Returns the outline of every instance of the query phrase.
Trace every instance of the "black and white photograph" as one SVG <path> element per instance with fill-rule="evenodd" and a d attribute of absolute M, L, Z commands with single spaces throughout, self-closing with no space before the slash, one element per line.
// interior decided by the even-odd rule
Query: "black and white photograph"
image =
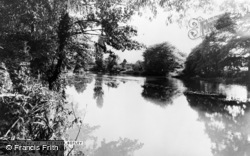
<path fill-rule="evenodd" d="M 250 0 L 0 0 L 0 155 L 5 156 L 250 156 Z"/>

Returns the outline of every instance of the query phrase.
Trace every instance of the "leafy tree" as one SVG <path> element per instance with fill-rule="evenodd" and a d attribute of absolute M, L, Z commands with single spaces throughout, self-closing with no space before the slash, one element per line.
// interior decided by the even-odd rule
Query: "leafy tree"
<path fill-rule="evenodd" d="M 125 68 L 126 63 L 127 65 L 127 60 L 125 58 L 121 64 L 123 69 L 124 68 Z"/>
<path fill-rule="evenodd" d="M 86 56 L 91 39 L 91 36 L 102 35 L 104 39 L 103 45 L 98 44 L 98 46 L 102 48 L 104 53 L 109 53 L 110 51 L 106 49 L 107 44 L 117 50 L 129 50 L 138 49 L 142 46 L 137 42 L 130 38 L 138 33 L 133 27 L 126 25 L 127 22 L 135 12 L 134 8 L 121 1 L 116 2 L 112 0 L 108 0 L 102 1 L 98 0 L 94 1 L 90 0 L 84 2 L 67 0 L 59 1 L 52 1 L 48 0 L 38 1 L 31 1 L 27 0 L 22 2 L 14 1 L 2 1 L 0 5 L 1 9 L 0 17 L 5 20 L 1 25 L 1 37 L 0 41 L 2 49 L 3 60 L 6 64 L 10 60 L 15 60 L 18 64 L 26 59 L 23 52 L 19 53 L 25 44 L 29 49 L 26 54 L 30 56 L 31 67 L 32 74 L 37 75 L 40 73 L 42 78 L 48 83 L 50 89 L 55 89 L 56 82 L 60 79 L 60 76 L 63 69 L 72 68 L 79 68 L 81 61 L 86 61 Z M 85 42 L 79 41 L 79 38 L 84 38 Z M 69 67 L 70 65 L 74 67 Z"/>
<path fill-rule="evenodd" d="M 138 71 L 142 72 L 144 69 L 144 65 L 143 67 L 144 63 L 144 62 L 139 60 L 137 61 L 136 61 L 135 65 L 134 63 L 132 67 L 134 71 Z"/>
<path fill-rule="evenodd" d="M 207 15 L 211 15 L 215 13 L 216 12 L 226 12 L 235 13 L 239 15 L 239 16 L 243 16 L 248 13 L 249 13 L 249 11 L 250 3 L 249 1 L 226 0 L 224 0 L 219 2 L 212 0 L 187 0 L 183 1 L 179 0 L 157 0 L 153 1 L 149 0 L 138 0 L 135 4 L 134 3 L 135 7 L 142 7 L 149 8 L 156 16 L 158 8 L 161 7 L 167 12 L 166 15 L 166 24 L 170 24 L 176 22 L 177 22 L 182 25 L 182 24 L 187 25 L 187 24 L 190 19 L 195 17 L 193 16 L 198 14 L 196 13 L 202 13 Z"/>
<path fill-rule="evenodd" d="M 215 26 L 216 29 L 203 40 L 202 43 L 192 50 L 185 63 L 185 68 L 184 73 L 190 76 L 194 76 L 196 75 L 200 76 L 213 77 L 223 76 L 225 69 L 239 71 L 241 67 L 247 66 L 247 56 L 249 52 L 248 50 L 249 46 L 249 38 L 244 36 L 239 36 L 239 29 L 244 28 L 244 25 L 236 25 L 236 22 L 240 21 L 241 19 L 233 14 L 226 13 L 216 21 Z"/>
<path fill-rule="evenodd" d="M 144 61 L 144 65 L 145 71 L 147 74 L 156 75 L 165 75 L 169 73 L 169 72 L 173 72 L 176 68 L 181 68 L 184 58 L 184 56 L 180 51 L 170 44 L 166 42 L 164 43 L 158 44 L 153 46 L 149 48 L 143 53 Z"/>
<path fill-rule="evenodd" d="M 117 67 L 119 59 L 120 59 L 119 56 L 113 53 L 111 53 L 108 58 L 106 58 L 105 62 L 106 70 L 111 73 L 114 73 L 119 72 L 117 71 L 118 67 Z"/>
<path fill-rule="evenodd" d="M 105 46 L 105 42 L 104 44 L 102 37 L 100 36 L 98 40 L 98 44 L 95 45 L 95 51 L 96 49 L 95 54 L 95 63 L 96 67 L 95 67 L 97 71 L 104 70 L 103 58 Z M 102 47 L 104 48 L 101 48 Z"/>
<path fill-rule="evenodd" d="M 0 17 L 2 21 L 0 25 L 0 64 L 4 63 L 11 79 L 13 84 L 10 88 L 2 88 L 2 84 L 0 84 L 0 92 L 10 93 L 0 99 L 1 115 L 0 125 L 1 131 L 0 135 L 1 139 L 23 139 L 40 140 L 63 139 L 62 134 L 65 129 L 71 127 L 75 123 L 82 123 L 76 116 L 70 123 L 67 118 L 73 112 L 65 108 L 67 104 L 64 90 L 65 80 L 61 75 L 63 70 L 72 69 L 78 69 L 85 66 L 87 62 L 92 56 L 94 38 L 91 37 L 101 35 L 105 38 L 104 43 L 101 47 L 104 53 L 112 53 L 105 47 L 110 46 L 117 50 L 129 50 L 138 49 L 142 46 L 137 42 L 131 39 L 137 33 L 136 29 L 131 26 L 126 25 L 126 23 L 136 11 L 132 6 L 120 1 L 107 0 L 103 1 L 99 0 L 90 0 L 84 1 L 76 0 L 26 0 L 22 1 L 6 0 L 0 1 Z M 81 86 L 76 89 L 80 92 L 84 90 L 84 83 L 80 82 Z"/>

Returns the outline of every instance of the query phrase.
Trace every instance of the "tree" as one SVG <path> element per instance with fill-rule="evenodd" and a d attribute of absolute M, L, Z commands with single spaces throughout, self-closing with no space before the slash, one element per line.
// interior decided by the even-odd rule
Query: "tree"
<path fill-rule="evenodd" d="M 144 63 L 145 62 L 139 60 L 135 62 L 135 65 L 134 63 L 132 67 L 134 71 L 138 71 L 142 72 L 144 69 L 143 65 Z"/>
<path fill-rule="evenodd" d="M 133 5 L 137 6 L 149 8 L 155 14 L 157 14 L 157 11 L 158 7 L 161 7 L 167 12 L 166 17 L 166 24 L 170 24 L 175 22 L 186 25 L 190 19 L 190 18 L 194 18 L 194 16 L 202 14 L 202 13 L 206 15 L 212 15 L 216 12 L 228 12 L 237 14 L 241 16 L 243 16 L 248 13 L 249 13 L 250 2 L 248 1 L 226 0 L 219 1 L 209 0 L 184 0 L 186 1 L 178 0 L 157 0 L 153 1 L 149 0 L 139 0 Z"/>
<path fill-rule="evenodd" d="M 110 53 L 108 57 L 106 58 L 104 62 L 105 66 L 105 70 L 109 72 L 110 73 L 114 73 L 118 72 L 118 61 L 120 60 L 119 56 L 114 53 Z"/>
<path fill-rule="evenodd" d="M 145 71 L 147 74 L 154 75 L 165 75 L 169 73 L 169 72 L 173 72 L 175 69 L 183 67 L 182 66 L 182 64 L 184 60 L 184 56 L 180 51 L 170 44 L 166 42 L 164 43 L 158 44 L 153 46 L 149 48 L 143 53 L 144 61 L 144 65 Z"/>
<path fill-rule="evenodd" d="M 64 89 L 65 79 L 62 75 L 63 70 L 80 68 L 85 66 L 85 64 L 92 55 L 95 40 L 92 36 L 101 36 L 105 37 L 103 46 L 98 45 L 103 49 L 103 53 L 111 53 L 106 46 L 110 46 L 117 50 L 129 50 L 138 49 L 142 46 L 131 38 L 137 34 L 137 30 L 126 23 L 136 11 L 133 6 L 122 1 L 106 0 L 27 0 L 20 1 L 10 0 L 2 0 L 0 3 L 0 17 L 2 21 L 0 24 L 0 64 L 4 63 L 12 81 L 13 85 L 5 91 L 8 95 L 0 99 L 1 113 L 1 118 L 0 122 L 1 132 L 0 137 L 5 140 L 15 139 L 20 140 L 39 140 L 62 139 L 62 134 L 65 129 L 72 127 L 73 124 L 80 124 L 81 120 L 75 116 L 73 121 L 68 121 L 68 116 L 74 114 L 70 109 L 66 108 L 67 103 Z M 84 84 L 82 89 L 78 84 L 78 91 L 84 90 Z M 2 92 L 2 84 L 0 84 L 0 92 Z"/>
<path fill-rule="evenodd" d="M 141 45 L 130 38 L 137 34 L 137 30 L 131 26 L 125 24 L 135 12 L 135 7 L 122 1 L 107 0 L 103 1 L 98 0 L 76 1 L 67 0 L 59 1 L 44 0 L 42 1 L 29 1 L 29 0 L 20 2 L 16 1 L 9 1 L 5 0 L 0 2 L 1 11 L 0 16 L 4 21 L 1 25 L 1 40 L 0 38 L 2 56 L 4 54 L 3 60 L 6 64 L 14 59 L 18 64 L 26 59 L 21 51 L 26 44 L 29 48 L 28 54 L 30 57 L 32 75 L 38 75 L 40 72 L 42 78 L 47 82 L 50 89 L 56 89 L 55 87 L 63 69 L 70 68 L 74 68 L 75 64 L 81 64 L 78 62 L 86 60 L 86 54 L 88 50 L 88 45 L 94 44 L 91 36 L 103 36 L 103 45 L 96 43 L 103 51 L 103 53 L 111 53 L 111 51 L 107 49 L 107 44 L 117 50 L 131 50 L 141 48 Z M 85 43 L 78 40 L 81 38 L 85 39 Z M 74 67 L 67 67 L 71 65 Z"/>
<path fill-rule="evenodd" d="M 127 64 L 127 60 L 125 58 L 121 64 L 123 69 L 124 69 L 126 64 Z"/>
<path fill-rule="evenodd" d="M 96 65 L 95 67 L 97 71 L 99 71 L 104 70 L 103 57 L 105 48 L 105 44 L 102 38 L 102 36 L 99 36 L 98 42 L 99 43 L 95 45 L 95 65 Z"/>
<path fill-rule="evenodd" d="M 249 38 L 238 34 L 242 34 L 242 29 L 246 29 L 244 24 L 237 25 L 237 23 L 243 19 L 236 16 L 238 15 L 226 13 L 217 20 L 214 27 L 215 27 L 214 31 L 210 34 L 206 36 L 202 43 L 192 50 L 185 63 L 185 67 L 184 74 L 191 76 L 195 76 L 195 75 L 199 76 L 214 77 L 223 76 L 224 72 L 226 68 L 229 70 L 240 71 L 240 67 L 246 66 L 248 55 L 249 51 L 248 50 L 250 41 Z"/>

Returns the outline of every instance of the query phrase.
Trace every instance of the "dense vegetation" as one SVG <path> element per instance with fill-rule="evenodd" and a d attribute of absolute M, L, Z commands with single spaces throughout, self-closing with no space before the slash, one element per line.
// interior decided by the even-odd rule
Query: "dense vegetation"
<path fill-rule="evenodd" d="M 170 72 L 175 72 L 173 71 L 177 68 L 181 68 L 184 61 L 185 56 L 177 49 L 175 47 L 168 43 L 161 43 L 163 44 L 158 44 L 153 46 L 149 48 L 143 53 L 144 61 L 144 66 L 145 72 L 149 75 L 165 75 L 169 73 Z"/>
<path fill-rule="evenodd" d="M 0 6 L 1 8 L 1 12 L 0 17 L 4 20 L 1 25 L 1 36 L 0 40 L 1 44 L 1 61 L 10 67 L 13 63 L 15 67 L 22 62 L 29 61 L 31 65 L 31 74 L 35 77 L 39 75 L 45 83 L 48 83 L 50 89 L 56 89 L 56 83 L 60 78 L 61 70 L 79 68 L 85 65 L 91 56 L 91 52 L 93 48 L 89 42 L 91 41 L 91 36 L 101 35 L 102 39 L 102 43 L 98 42 L 94 45 L 100 49 L 101 49 L 102 53 L 113 53 L 107 49 L 106 44 L 117 50 L 129 50 L 138 49 L 141 47 L 139 43 L 130 38 L 138 33 L 133 27 L 124 24 L 129 20 L 134 13 L 134 9 L 128 6 L 122 7 L 113 7 L 117 5 L 111 1 L 98 1 L 94 3 L 79 4 L 74 1 L 68 3 L 68 1 L 62 1 L 58 2 L 54 1 L 44 0 L 39 3 L 27 1 L 22 2 L 14 1 L 2 1 Z M 83 10 L 76 10 L 74 6 L 82 7 Z M 82 14 L 78 17 L 77 13 Z"/>
<path fill-rule="evenodd" d="M 150 47 L 146 49 L 143 53 L 144 60 L 142 61 L 137 61 L 137 62 L 133 64 L 129 63 L 128 64 L 126 60 L 123 60 L 123 62 L 119 63 L 119 56 L 111 53 L 106 59 L 100 58 L 96 59 L 95 66 L 90 70 L 95 71 L 107 73 L 114 74 L 122 73 L 136 75 L 150 75 L 165 76 L 171 72 L 174 72 L 179 69 L 182 69 L 185 57 L 185 55 L 179 51 L 179 50 L 169 43 L 165 42 L 166 43 L 157 44 Z"/>
<path fill-rule="evenodd" d="M 63 139 L 62 132 L 76 123 L 81 125 L 81 121 L 78 116 L 73 115 L 73 120 L 69 120 L 68 116 L 73 114 L 74 110 L 69 109 L 64 90 L 66 85 L 73 85 L 68 83 L 63 74 L 71 70 L 75 71 L 84 70 L 94 57 L 97 70 L 106 70 L 113 73 L 125 68 L 127 61 L 124 60 L 119 66 L 118 62 L 119 58 L 111 49 L 123 51 L 128 50 L 137 50 L 144 47 L 139 43 L 131 38 L 137 35 L 137 30 L 133 27 L 127 24 L 133 15 L 141 11 L 138 9 L 142 6 L 150 6 L 151 10 L 155 11 L 158 4 L 168 10 L 169 14 L 168 22 L 171 23 L 173 19 L 173 13 L 178 13 L 177 19 L 181 19 L 185 16 L 186 10 L 186 6 L 191 6 L 195 8 L 200 8 L 201 4 L 211 5 L 209 0 L 193 3 L 195 0 L 189 0 L 184 2 L 161 0 L 154 2 L 147 0 L 126 1 L 120 0 L 27 0 L 21 1 L 13 0 L 0 0 L 0 7 L 0 92 L 1 96 L 0 103 L 0 125 L 1 129 L 0 134 L 1 139 L 23 139 L 40 140 Z M 242 67 L 250 67 L 249 54 L 249 40 L 248 36 L 242 36 L 238 37 L 239 31 L 243 26 L 235 28 L 237 18 L 231 18 L 231 15 L 227 14 L 217 22 L 215 31 L 205 38 L 201 44 L 193 50 L 187 59 L 186 66 L 184 73 L 189 76 L 223 76 L 224 70 L 238 70 Z M 132 65 L 132 69 L 137 72 L 143 72 L 154 75 L 165 75 L 182 66 L 182 62 L 184 57 L 178 50 L 168 43 L 163 43 L 151 47 L 146 50 L 144 54 L 144 62 L 139 61 Z M 94 96 L 101 107 L 103 103 L 101 82 L 96 83 Z M 82 92 L 85 88 L 84 84 L 76 84 L 78 92 Z M 147 96 L 147 90 L 152 91 L 156 91 L 151 88 L 145 88 L 144 95 Z M 240 55 L 235 55 L 235 49 L 241 49 Z M 107 59 L 103 59 L 103 54 L 110 54 Z M 228 4 L 224 6 L 230 6 L 230 2 Z M 159 98 L 158 94 L 155 98 Z"/>
<path fill-rule="evenodd" d="M 183 71 L 186 76 L 191 77 L 197 76 L 202 77 L 235 77 L 239 77 L 246 80 L 247 76 L 246 70 L 249 66 L 249 48 L 250 38 L 247 36 L 239 35 L 241 34 L 240 30 L 243 30 L 244 26 L 248 21 L 243 21 L 244 23 L 240 25 L 237 25 L 242 17 L 240 18 L 232 14 L 226 13 L 217 20 L 214 31 L 203 39 L 202 43 L 195 47 L 189 55 L 185 63 L 185 70 Z"/>
<path fill-rule="evenodd" d="M 102 53 L 113 53 L 107 49 L 108 45 L 117 50 L 128 50 L 139 49 L 141 46 L 138 42 L 130 39 L 137 34 L 137 30 L 126 24 L 126 23 L 136 11 L 138 5 L 133 5 L 127 2 L 107 0 L 103 1 L 99 0 L 80 1 L 63 0 L 59 1 L 55 0 L 36 0 L 32 1 L 28 0 L 21 1 L 9 0 L 2 0 L 0 3 L 0 17 L 2 21 L 0 25 L 0 62 L 1 66 L 0 71 L 1 80 L 0 85 L 0 91 L 1 97 L 0 101 L 1 115 L 0 125 L 1 129 L 0 134 L 1 139 L 36 140 L 64 139 L 63 132 L 75 124 L 79 125 L 80 132 L 82 120 L 74 114 L 74 110 L 67 101 L 64 89 L 67 84 L 66 77 L 62 74 L 70 70 L 76 71 L 84 68 L 91 60 L 94 54 L 95 47 L 98 47 Z M 103 43 L 95 42 L 94 36 L 101 36 L 103 39 Z M 113 64 L 110 58 L 110 64 L 108 68 L 112 68 Z M 80 91 L 85 88 L 79 88 Z M 69 150 L 69 154 L 73 150 Z"/>

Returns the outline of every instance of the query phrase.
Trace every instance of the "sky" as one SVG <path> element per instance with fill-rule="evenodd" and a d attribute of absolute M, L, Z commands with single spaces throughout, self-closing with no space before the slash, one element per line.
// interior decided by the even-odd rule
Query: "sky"
<path fill-rule="evenodd" d="M 136 27 L 138 31 L 138 36 L 134 38 L 141 43 L 145 44 L 147 46 L 151 46 L 155 44 L 166 42 L 168 42 L 175 46 L 181 51 L 187 54 L 189 54 L 192 48 L 193 48 L 201 42 L 201 39 L 191 40 L 188 36 L 188 29 L 185 27 L 180 28 L 178 24 L 174 24 L 168 25 L 166 23 L 166 12 L 161 11 L 160 10 L 155 18 L 154 18 L 150 21 L 148 18 L 147 13 L 141 16 L 136 15 L 134 16 L 129 24 L 130 24 Z M 139 50 L 137 51 L 131 51 L 117 52 L 115 53 L 119 55 L 121 61 L 124 59 L 131 63 L 135 63 L 138 60 L 143 60 L 142 54 L 144 50 Z"/>

